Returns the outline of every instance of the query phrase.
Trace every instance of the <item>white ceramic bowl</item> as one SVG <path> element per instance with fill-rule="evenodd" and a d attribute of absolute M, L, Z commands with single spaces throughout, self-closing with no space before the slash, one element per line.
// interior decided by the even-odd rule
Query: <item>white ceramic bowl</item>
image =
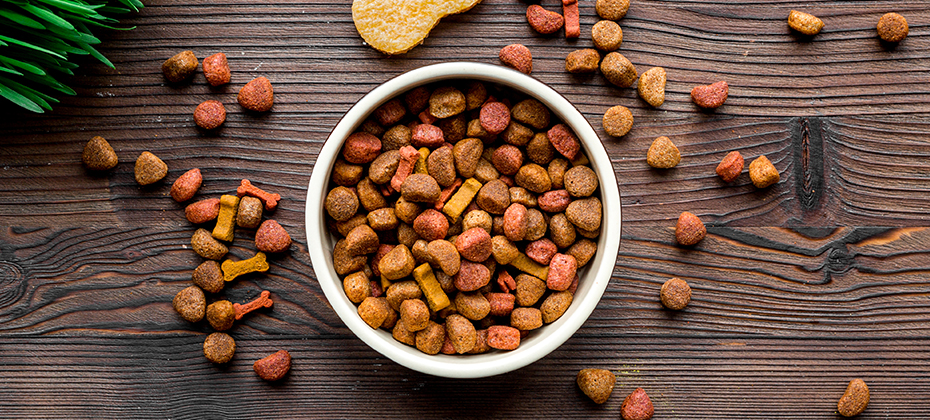
<path fill-rule="evenodd" d="M 372 348 L 403 366 L 432 375 L 455 378 L 479 378 L 505 373 L 525 366 L 545 356 L 566 341 L 583 323 L 595 308 L 609 282 L 616 260 L 621 235 L 621 207 L 617 183 L 610 160 L 596 133 L 580 112 L 562 96 L 538 80 L 514 70 L 494 65 L 465 62 L 451 62 L 432 65 L 409 71 L 382 84 L 363 97 L 346 114 L 336 126 L 324 145 L 317 160 L 309 183 L 306 212 L 306 237 L 313 268 L 323 291 L 336 313 L 355 334 Z M 333 164 L 339 155 L 344 141 L 378 107 L 397 95 L 419 86 L 444 80 L 467 80 L 491 82 L 520 91 L 539 100 L 550 108 L 556 116 L 573 129 L 583 145 L 592 167 L 599 177 L 603 216 L 596 256 L 579 273 L 580 281 L 570 308 L 555 322 L 534 331 L 513 351 L 492 350 L 487 353 L 475 355 L 428 355 L 395 340 L 388 331 L 372 329 L 359 317 L 356 306 L 346 297 L 340 280 L 333 268 L 332 251 L 336 238 L 326 230 L 323 204 Z"/>

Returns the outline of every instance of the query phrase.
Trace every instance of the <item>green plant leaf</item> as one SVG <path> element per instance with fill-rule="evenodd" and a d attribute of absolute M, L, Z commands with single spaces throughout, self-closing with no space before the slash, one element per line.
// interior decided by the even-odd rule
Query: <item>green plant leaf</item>
<path fill-rule="evenodd" d="M 81 15 L 90 16 L 98 15 L 97 11 L 91 8 L 74 1 L 50 0 L 34 0 L 47 4 L 47 5 L 57 7 L 64 10 Z"/>
<path fill-rule="evenodd" d="M 78 46 L 79 45 L 92 56 L 96 58 L 100 61 L 106 65 L 111 68 L 116 68 L 109 60 L 90 45 L 82 42 L 78 42 Z"/>
<path fill-rule="evenodd" d="M 13 74 L 19 76 L 23 76 L 23 73 L 19 72 L 14 69 L 3 66 L 0 66 L 0 72 L 3 72 Z"/>
<path fill-rule="evenodd" d="M 0 16 L 5 18 L 20 25 L 34 29 L 43 30 L 47 28 L 39 22 L 20 13 L 17 13 L 7 9 L 0 9 Z"/>
<path fill-rule="evenodd" d="M 46 73 L 43 69 L 39 67 L 32 64 L 10 58 L 8 57 L 0 56 L 0 61 L 8 65 L 19 68 L 38 75 L 45 75 Z"/>
<path fill-rule="evenodd" d="M 44 113 L 44 110 L 37 104 L 21 94 L 6 86 L 0 80 L 0 96 L 1 96 L 9 100 L 15 104 L 30 111 L 37 113 Z"/>
<path fill-rule="evenodd" d="M 73 89 L 65 85 L 53 78 L 47 75 L 45 76 L 39 76 L 29 73 L 25 73 L 23 76 L 24 78 L 33 82 L 38 83 L 65 94 L 70 95 L 75 95 L 76 93 Z"/>
<path fill-rule="evenodd" d="M 67 58 L 66 56 L 53 51 L 24 42 L 15 39 L 0 35 L 0 41 L 4 41 L 24 47 L 32 49 L 46 53 L 66 60 Z"/>
<path fill-rule="evenodd" d="M 30 4 L 25 5 L 21 5 L 20 7 L 41 19 L 56 26 L 71 30 L 75 28 L 66 20 L 45 8 Z"/>

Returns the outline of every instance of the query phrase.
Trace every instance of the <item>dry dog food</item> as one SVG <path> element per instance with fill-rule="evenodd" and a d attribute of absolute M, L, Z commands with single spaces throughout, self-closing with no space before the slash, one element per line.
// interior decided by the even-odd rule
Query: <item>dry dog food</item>
<path fill-rule="evenodd" d="M 580 140 L 541 103 L 501 87 L 474 82 L 459 85 L 446 83 L 416 89 L 391 101 L 390 119 L 396 126 L 414 125 L 409 143 L 397 149 L 381 148 L 396 129 L 388 126 L 380 138 L 363 130 L 349 136 L 342 151 L 346 163 L 336 163 L 324 204 L 333 234 L 338 237 L 333 253 L 334 265 L 349 299 L 358 304 L 358 314 L 370 327 L 391 330 L 394 338 L 429 354 L 469 354 L 518 348 L 522 335 L 557 320 L 570 308 L 580 268 L 593 257 L 597 246 L 587 237 L 597 237 L 602 220 L 599 181 L 583 153 Z M 483 138 L 450 135 L 453 119 L 476 127 L 466 131 L 480 132 Z M 447 127 L 419 135 L 414 133 L 423 126 Z M 344 183 L 346 178 L 359 178 L 357 184 Z"/>
<path fill-rule="evenodd" d="M 789 14 L 788 21 L 789 27 L 805 35 L 812 36 L 818 34 L 822 29 L 824 25 L 822 20 L 810 14 L 793 10 Z"/>
<path fill-rule="evenodd" d="M 236 225 L 243 228 L 252 229 L 257 228 L 261 222 L 263 211 L 263 203 L 257 198 L 249 196 L 245 196 L 240 199 L 236 217 Z"/>
<path fill-rule="evenodd" d="M 103 137 L 97 136 L 93 136 L 85 146 L 82 153 L 82 162 L 87 169 L 98 171 L 108 170 L 114 168 L 118 163 L 118 158 L 115 151 Z"/>
<path fill-rule="evenodd" d="M 449 15 L 466 12 L 482 0 L 448 0 L 439 2 L 422 0 L 406 1 L 353 0 L 352 5 L 352 16 L 357 31 L 368 45 L 386 54 L 402 54 L 420 44 L 428 35 L 431 29 L 439 23 L 440 19 Z"/>
<path fill-rule="evenodd" d="M 198 322 L 204 317 L 206 305 L 205 296 L 202 290 L 196 286 L 190 286 L 177 293 L 172 302 L 173 308 L 177 312 L 186 320 L 190 322 Z"/>
<path fill-rule="evenodd" d="M 206 337 L 203 347 L 205 357 L 210 361 L 214 363 L 221 364 L 229 362 L 235 354 L 236 347 L 234 339 L 227 334 L 220 332 L 214 332 Z"/>
<path fill-rule="evenodd" d="M 724 81 L 720 81 L 709 85 L 698 86 L 692 89 L 691 94 L 693 102 L 702 108 L 709 109 L 718 108 L 724 104 L 728 96 L 728 84 Z"/>
<path fill-rule="evenodd" d="M 616 137 L 621 137 L 627 134 L 633 126 L 633 118 L 632 114 L 628 108 L 622 105 L 618 105 L 608 109 L 603 116 L 602 125 L 607 134 Z"/>
<path fill-rule="evenodd" d="M 525 46 L 521 44 L 512 44 L 502 48 L 499 54 L 499 58 L 502 63 L 523 73 L 528 74 L 532 73 L 532 55 L 529 49 Z"/>
<path fill-rule="evenodd" d="M 591 73 L 595 72 L 599 69 L 600 55 L 596 49 L 581 49 L 579 50 L 573 51 L 567 55 L 565 67 L 567 72 L 574 73 Z"/>
<path fill-rule="evenodd" d="M 909 28 L 906 19 L 900 14 L 891 12 L 886 14 L 881 17 L 877 25 L 877 31 L 879 36 L 883 41 L 896 43 L 902 41 L 908 34 Z"/>
<path fill-rule="evenodd" d="M 217 53 L 204 58 L 202 65 L 205 77 L 212 86 L 219 86 L 230 82 L 231 78 L 231 75 L 226 55 L 222 53 Z"/>
<path fill-rule="evenodd" d="M 533 4 L 528 7 L 526 13 L 526 17 L 529 24 L 535 31 L 544 34 L 551 34 L 561 29 L 564 23 L 564 19 L 562 15 L 556 12 L 550 11 L 537 4 Z"/>
<path fill-rule="evenodd" d="M 136 182 L 143 186 L 152 184 L 161 180 L 167 175 L 168 167 L 162 160 L 152 153 L 145 151 L 140 154 L 135 163 L 134 173 Z"/>
<path fill-rule="evenodd" d="M 649 397 L 642 388 L 638 388 L 623 400 L 621 407 L 621 415 L 624 420 L 648 420 L 654 415 L 654 407 Z"/>
<path fill-rule="evenodd" d="M 664 283 L 660 290 L 660 298 L 662 305 L 669 309 L 676 310 L 684 309 L 690 301 L 691 297 L 691 289 L 687 282 L 678 278 L 672 278 Z"/>
<path fill-rule="evenodd" d="M 191 223 L 196 224 L 206 223 L 215 219 L 218 217 L 220 206 L 220 200 L 216 198 L 211 198 L 192 203 L 185 208 L 185 213 L 186 217 Z"/>
<path fill-rule="evenodd" d="M 226 114 L 225 108 L 223 104 L 215 100 L 207 100 L 197 106 L 193 115 L 196 125 L 204 129 L 209 130 L 217 128 L 225 122 Z"/>
<path fill-rule="evenodd" d="M 162 64 L 161 68 L 164 75 L 167 80 L 172 83 L 177 83 L 185 80 L 191 77 L 196 71 L 198 64 L 198 60 L 192 51 L 183 51 L 169 58 Z"/>
<path fill-rule="evenodd" d="M 612 20 L 616 21 L 624 17 L 629 9 L 629 0 L 597 0 L 595 6 L 596 13 L 603 19 Z"/>
<path fill-rule="evenodd" d="M 766 188 L 777 183 L 780 179 L 779 173 L 772 163 L 765 155 L 762 155 L 749 164 L 749 172 L 751 180 L 757 188 Z"/>
<path fill-rule="evenodd" d="M 260 251 L 268 253 L 278 253 L 286 251 L 290 246 L 292 242 L 291 238 L 287 231 L 277 222 L 269 219 L 264 221 L 260 226 L 256 232 L 255 239 L 256 248 Z"/>
<path fill-rule="evenodd" d="M 239 276 L 256 272 L 266 272 L 269 268 L 265 254 L 261 252 L 257 252 L 252 258 L 238 261 L 227 260 L 223 262 L 221 267 L 225 282 L 229 282 L 232 281 Z"/>
<path fill-rule="evenodd" d="M 838 402 L 837 407 L 839 414 L 845 417 L 853 417 L 863 412 L 868 406 L 870 395 L 868 387 L 863 380 L 858 378 L 850 381 L 845 392 Z"/>
<path fill-rule="evenodd" d="M 579 371 L 576 378 L 576 382 L 580 390 L 593 401 L 598 404 L 602 404 L 606 402 L 613 391 L 616 380 L 616 376 L 611 371 L 604 369 L 596 369 L 588 368 Z"/>
<path fill-rule="evenodd" d="M 282 379 L 287 373 L 291 366 L 291 356 L 286 350 L 279 350 L 277 352 L 256 361 L 253 365 L 253 369 L 259 377 L 267 381 L 276 381 Z"/>
<path fill-rule="evenodd" d="M 210 293 L 217 293 L 221 291 L 225 285 L 224 275 L 219 264 L 214 260 L 207 260 L 202 263 L 193 271 L 192 278 L 193 284 Z"/>
<path fill-rule="evenodd" d="M 647 164 L 653 168 L 666 169 L 674 167 L 680 162 L 681 158 L 679 150 L 669 138 L 665 136 L 660 136 L 654 140 L 647 152 Z"/>
<path fill-rule="evenodd" d="M 237 196 L 239 197 L 250 196 L 258 198 L 264 205 L 265 210 L 269 211 L 274 210 L 281 199 L 280 195 L 276 193 L 268 193 L 259 188 L 254 186 L 248 179 L 243 179 L 237 189 Z"/>
<path fill-rule="evenodd" d="M 595 46 L 598 50 L 605 51 L 613 51 L 618 49 L 622 45 L 623 36 L 621 27 L 615 22 L 611 20 L 602 20 L 593 25 L 592 30 L 592 39 Z"/>
<path fill-rule="evenodd" d="M 728 153 L 717 167 L 716 170 L 717 175 L 725 182 L 731 182 L 739 176 L 744 166 L 744 159 L 738 151 L 733 151 Z"/>
<path fill-rule="evenodd" d="M 676 224 L 675 231 L 676 241 L 680 244 L 686 246 L 694 245 L 701 241 L 706 236 L 706 228 L 699 218 L 691 212 L 682 212 Z"/>
<path fill-rule="evenodd" d="M 232 195 L 223 195 L 220 199 L 220 208 L 216 224 L 212 232 L 212 236 L 217 239 L 224 241 L 231 242 L 234 238 L 235 220 L 238 210 L 239 197 Z"/>
<path fill-rule="evenodd" d="M 249 82 L 240 89 L 237 98 L 238 103 L 243 107 L 251 111 L 262 112 L 270 110 L 273 105 L 273 89 L 269 80 L 264 77 L 258 77 Z"/>
<path fill-rule="evenodd" d="M 578 6 L 578 0 L 562 0 L 563 8 L 563 13 L 565 21 L 565 30 L 566 38 L 576 38 L 580 37 L 580 14 Z"/>
<path fill-rule="evenodd" d="M 228 248 L 213 237 L 210 232 L 205 229 L 201 228 L 195 231 L 191 241 L 192 249 L 199 255 L 204 258 L 215 260 L 219 260 L 228 252 Z"/>
<path fill-rule="evenodd" d="M 664 68 L 660 67 L 653 67 L 640 75 L 637 88 L 639 96 L 653 107 L 659 107 L 664 103 L 665 97 L 665 88 L 667 81 L 667 74 Z"/>
<path fill-rule="evenodd" d="M 233 326 L 235 319 L 235 311 L 232 303 L 226 300 L 222 300 L 210 304 L 206 310 L 206 319 L 213 329 L 220 331 L 224 331 L 229 329 Z"/>
<path fill-rule="evenodd" d="M 201 172 L 198 168 L 194 168 L 185 173 L 176 180 L 172 186 L 170 193 L 171 197 L 176 201 L 180 203 L 192 199 L 201 185 L 203 180 Z"/>
<path fill-rule="evenodd" d="M 610 52 L 601 60 L 600 69 L 605 78 L 611 83 L 619 87 L 629 87 L 636 81 L 638 74 L 633 64 L 625 57 L 621 54 L 616 52 Z"/>

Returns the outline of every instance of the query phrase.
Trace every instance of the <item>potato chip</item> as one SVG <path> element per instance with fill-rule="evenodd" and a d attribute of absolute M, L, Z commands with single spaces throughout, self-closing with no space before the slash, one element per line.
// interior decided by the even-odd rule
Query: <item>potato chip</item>
<path fill-rule="evenodd" d="M 368 44 L 381 52 L 392 55 L 405 53 L 422 42 L 443 17 L 468 11 L 482 0 L 416 0 L 408 1 L 386 0 L 354 0 L 352 7 L 353 20 L 359 33 Z"/>

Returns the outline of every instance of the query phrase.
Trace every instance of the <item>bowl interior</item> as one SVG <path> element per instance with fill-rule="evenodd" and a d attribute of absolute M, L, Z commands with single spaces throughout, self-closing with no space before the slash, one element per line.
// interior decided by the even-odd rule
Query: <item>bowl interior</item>
<path fill-rule="evenodd" d="M 308 247 L 313 267 L 324 293 L 335 311 L 351 330 L 369 346 L 403 366 L 432 375 L 459 378 L 486 377 L 514 370 L 536 361 L 564 343 L 590 315 L 606 288 L 615 264 L 620 238 L 620 197 L 611 163 L 597 135 L 580 112 L 559 94 L 536 79 L 510 69 L 481 63 L 441 63 L 413 70 L 388 81 L 373 90 L 352 107 L 336 126 L 324 145 L 313 169 L 307 195 L 306 228 Z M 372 329 L 358 317 L 356 306 L 344 295 L 341 280 L 332 267 L 332 251 L 336 238 L 327 231 L 323 204 L 332 168 L 344 142 L 378 106 L 410 89 L 439 81 L 455 79 L 491 82 L 520 91 L 539 100 L 574 131 L 583 144 L 583 149 L 599 178 L 603 217 L 596 256 L 579 273 L 580 281 L 571 306 L 558 320 L 535 331 L 522 341 L 518 349 L 511 351 L 496 351 L 475 355 L 428 355 L 395 340 L 388 331 Z"/>

